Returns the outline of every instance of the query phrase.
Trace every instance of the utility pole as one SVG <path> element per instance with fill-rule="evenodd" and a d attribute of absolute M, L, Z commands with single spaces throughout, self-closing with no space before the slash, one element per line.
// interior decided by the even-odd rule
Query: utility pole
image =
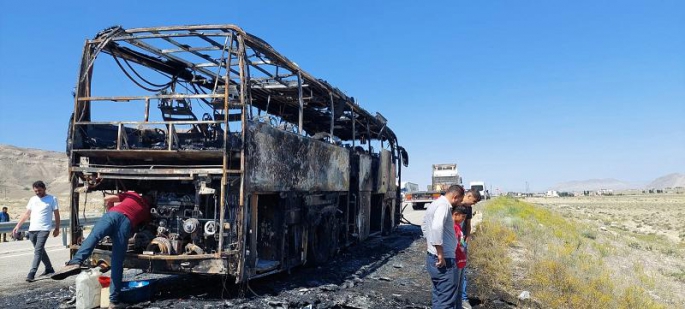
<path fill-rule="evenodd" d="M 529 185 L 528 181 L 525 182 L 526 186 L 526 194 L 530 193 L 529 192 Z"/>

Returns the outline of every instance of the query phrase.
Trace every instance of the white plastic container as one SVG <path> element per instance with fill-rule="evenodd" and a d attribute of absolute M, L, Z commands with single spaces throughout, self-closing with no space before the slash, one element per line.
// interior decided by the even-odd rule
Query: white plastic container
<path fill-rule="evenodd" d="M 82 271 L 76 278 L 76 309 L 88 309 L 100 307 L 100 302 L 101 286 L 98 279 L 101 274 L 98 268 Z"/>

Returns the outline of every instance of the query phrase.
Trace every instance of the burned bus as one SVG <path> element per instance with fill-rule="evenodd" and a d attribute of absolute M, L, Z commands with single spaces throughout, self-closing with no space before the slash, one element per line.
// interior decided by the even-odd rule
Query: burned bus
<path fill-rule="evenodd" d="M 154 194 L 157 202 L 151 211 L 152 221 L 132 232 L 124 266 L 156 273 L 226 274 L 239 282 L 287 270 L 299 265 L 323 263 L 341 249 L 374 235 L 389 233 L 399 224 L 401 167 L 407 166 L 408 156 L 382 114 L 366 112 L 355 100 L 324 80 L 316 78 L 276 51 L 266 42 L 234 25 L 194 25 L 128 29 L 117 26 L 106 29 L 85 42 L 75 91 L 74 110 L 69 125 L 67 144 L 71 190 L 70 250 L 73 256 L 83 239 L 83 205 L 89 194 L 131 191 Z M 90 261 L 110 260 L 111 243 L 105 238 L 95 249 Z"/>

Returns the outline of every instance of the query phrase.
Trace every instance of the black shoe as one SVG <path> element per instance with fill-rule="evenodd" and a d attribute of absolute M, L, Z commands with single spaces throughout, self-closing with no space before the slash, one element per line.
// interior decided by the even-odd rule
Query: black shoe
<path fill-rule="evenodd" d="M 49 276 L 54 275 L 52 274 L 56 274 L 55 273 L 54 269 L 48 269 L 50 270 L 45 270 L 41 275 L 40 273 L 40 277 Z"/>
<path fill-rule="evenodd" d="M 35 281 L 35 273 L 29 273 L 26 278 L 26 282 L 31 282 Z"/>
<path fill-rule="evenodd" d="M 127 304 L 123 303 L 116 303 L 110 302 L 108 309 L 115 309 L 122 308 L 126 308 L 128 307 Z"/>
<path fill-rule="evenodd" d="M 51 278 L 55 280 L 62 280 L 70 276 L 80 273 L 81 269 L 81 265 L 79 264 L 68 264 L 52 275 Z"/>

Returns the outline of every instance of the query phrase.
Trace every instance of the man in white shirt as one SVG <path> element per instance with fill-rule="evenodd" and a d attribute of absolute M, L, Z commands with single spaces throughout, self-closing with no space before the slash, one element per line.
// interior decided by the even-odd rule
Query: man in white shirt
<path fill-rule="evenodd" d="M 455 307 L 457 302 L 458 274 L 458 269 L 456 266 L 455 256 L 457 243 L 451 209 L 461 203 L 464 196 L 464 188 L 458 185 L 453 185 L 448 188 L 445 195 L 432 202 L 427 208 L 422 226 L 422 231 L 427 243 L 427 252 L 426 267 L 433 283 L 432 296 L 432 309 L 447 308 L 451 309 Z"/>
<path fill-rule="evenodd" d="M 46 185 L 41 181 L 37 181 L 33 183 L 33 190 L 36 195 L 29 200 L 26 211 L 22 216 L 13 230 L 13 234 L 18 233 L 20 228 L 25 221 L 30 218 L 29 230 L 29 237 L 34 246 L 34 257 L 31 268 L 25 281 L 30 282 L 34 281 L 36 272 L 41 261 L 42 261 L 46 269 L 40 276 L 47 276 L 55 273 L 50 260 L 44 248 L 52 228 L 53 230 L 52 218 L 54 213 L 55 222 L 54 229 L 52 233 L 53 237 L 59 236 L 60 221 L 59 208 L 57 200 L 54 196 L 46 194 Z"/>

